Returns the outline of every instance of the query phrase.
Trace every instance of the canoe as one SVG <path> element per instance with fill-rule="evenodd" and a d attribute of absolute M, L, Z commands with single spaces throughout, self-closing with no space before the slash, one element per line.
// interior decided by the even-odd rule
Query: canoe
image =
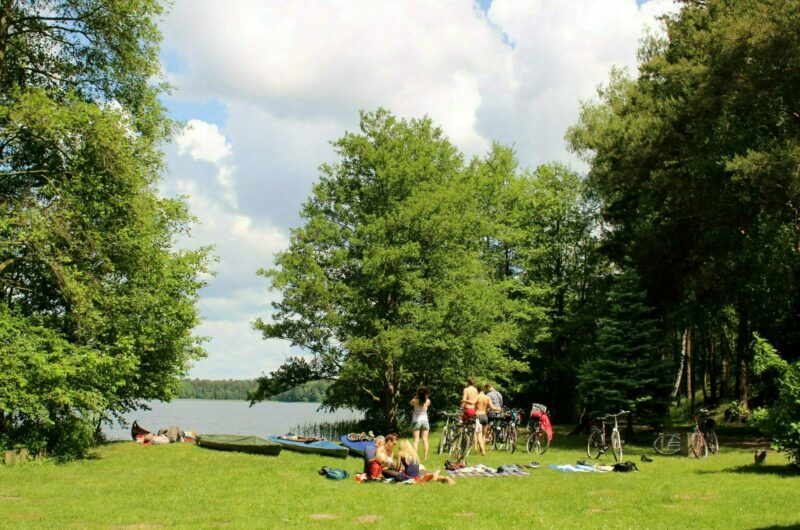
<path fill-rule="evenodd" d="M 270 455 L 278 455 L 283 447 L 271 441 L 255 436 L 239 435 L 217 434 L 210 435 L 198 435 L 196 438 L 196 445 L 212 449 Z"/>
<path fill-rule="evenodd" d="M 351 453 L 357 456 L 363 457 L 366 447 L 370 446 L 374 446 L 374 441 L 370 440 L 361 440 L 355 441 L 350 439 L 348 435 L 343 435 L 341 438 L 343 446 L 347 448 Z"/>
<path fill-rule="evenodd" d="M 137 420 L 134 421 L 131 427 L 131 434 L 133 441 L 139 436 L 143 436 L 152 433 L 139 425 Z"/>
<path fill-rule="evenodd" d="M 270 435 L 266 438 L 272 442 L 279 444 L 285 449 L 305 453 L 311 453 L 337 457 L 346 458 L 348 454 L 348 448 L 342 446 L 328 440 L 320 439 L 310 441 L 292 440 Z"/>

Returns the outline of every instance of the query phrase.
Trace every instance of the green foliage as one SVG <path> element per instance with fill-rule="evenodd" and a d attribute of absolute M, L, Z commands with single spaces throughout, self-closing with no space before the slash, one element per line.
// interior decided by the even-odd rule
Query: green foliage
<path fill-rule="evenodd" d="M 682 1 L 680 11 L 665 18 L 666 39 L 648 39 L 641 50 L 638 74 L 635 78 L 615 69 L 596 102 L 584 103 L 579 123 L 567 133 L 572 145 L 591 165 L 588 182 L 601 202 L 605 226 L 603 250 L 617 264 L 629 259 L 643 279 L 643 285 L 663 316 L 664 331 L 678 333 L 691 326 L 713 328 L 708 335 L 722 336 L 715 350 L 735 350 L 739 399 L 748 402 L 749 342 L 753 329 L 771 340 L 785 356 L 796 356 L 800 346 L 797 306 L 800 298 L 797 208 L 800 197 L 800 121 L 796 113 L 800 105 L 800 37 L 797 32 L 800 15 L 794 0 Z M 728 340 L 730 313 L 734 312 L 735 339 Z"/>
<path fill-rule="evenodd" d="M 177 391 L 176 397 L 180 399 L 197 399 L 246 400 L 248 395 L 256 386 L 255 380 L 207 380 L 194 378 L 196 379 L 181 379 L 179 387 Z"/>
<path fill-rule="evenodd" d="M 756 334 L 753 346 L 755 351 L 754 362 L 754 372 L 756 376 L 764 379 L 776 387 L 776 398 L 765 407 L 758 408 L 752 413 L 751 422 L 772 440 L 773 445 L 778 449 L 786 452 L 786 458 L 793 460 L 795 465 L 800 465 L 800 362 L 789 363 L 780 357 L 774 347 Z"/>
<path fill-rule="evenodd" d="M 326 395 L 327 391 L 332 382 L 326 381 L 318 380 L 304 383 L 294 387 L 284 392 L 272 396 L 272 401 L 289 402 L 322 402 Z M 341 432 L 342 435 L 353 431 Z"/>
<path fill-rule="evenodd" d="M 75 345 L 66 340 L 53 330 L 13 314 L 6 307 L 0 307 L 0 342 L 4 352 L 0 359 L 0 411 L 9 411 L 0 418 L 0 447 L 26 447 L 35 453 L 46 452 L 64 458 L 83 456 L 92 443 L 95 426 L 109 405 L 108 397 L 123 381 L 123 375 L 135 365 L 134 357 L 113 359 L 90 348 Z"/>
<path fill-rule="evenodd" d="M 480 258 L 485 228 L 459 152 L 428 119 L 403 121 L 383 110 L 362 114 L 360 133 L 348 133 L 333 144 L 341 160 L 337 164 L 321 166 L 322 175 L 301 212 L 306 224 L 293 230 L 289 249 L 277 256 L 275 269 L 261 272 L 283 296 L 270 323 L 258 319 L 256 326 L 267 337 L 285 338 L 315 354 L 315 373 L 336 377 L 325 398 L 324 405 L 355 407 L 395 427 L 399 408 L 407 402 L 417 385 L 427 383 L 443 401 L 457 402 L 460 387 L 467 376 L 506 381 L 513 370 L 523 367 L 505 355 L 503 346 L 515 337 L 516 329 L 505 320 L 505 293 Z"/>
<path fill-rule="evenodd" d="M 156 18 L 162 14 L 160 3 L 146 0 L 114 2 L 36 0 L 32 2 L 5 2 L 0 30 L 0 210 L 0 305 L 4 320 L 24 335 L 13 342 L 18 359 L 8 361 L 8 377 L 17 382 L 0 405 L 0 436 L 4 445 L 47 446 L 53 455 L 72 456 L 82 453 L 64 446 L 82 446 L 90 423 L 134 407 L 140 400 L 169 399 L 191 360 L 205 355 L 198 340 L 190 335 L 198 320 L 195 304 L 202 282 L 199 277 L 209 266 L 208 250 L 173 251 L 174 238 L 186 233 L 192 220 L 183 201 L 160 198 L 156 187 L 163 164 L 160 146 L 172 128 L 156 98 L 163 88 L 150 81 L 159 72 Z M 33 399 L 35 386 L 44 384 L 53 397 Z"/>
<path fill-rule="evenodd" d="M 660 355 L 658 322 L 654 317 L 654 309 L 647 304 L 637 276 L 633 271 L 627 270 L 615 275 L 609 295 L 606 315 L 600 319 L 597 335 L 597 357 L 585 362 L 580 368 L 578 392 L 587 397 L 594 410 L 601 413 L 614 413 L 621 409 L 631 410 L 637 421 L 653 423 L 666 416 L 670 398 L 670 377 L 669 364 L 661 360 Z"/>
<path fill-rule="evenodd" d="M 285 393 L 318 377 L 318 363 L 310 362 L 301 357 L 290 357 L 278 369 L 268 375 L 263 375 L 257 379 L 257 387 L 247 395 L 251 406 L 257 402 L 267 399 L 272 399 L 276 396 Z"/>

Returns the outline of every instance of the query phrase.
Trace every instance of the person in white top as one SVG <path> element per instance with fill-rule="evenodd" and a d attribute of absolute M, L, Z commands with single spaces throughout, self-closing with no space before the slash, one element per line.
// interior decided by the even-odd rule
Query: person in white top
<path fill-rule="evenodd" d="M 427 411 L 431 403 L 429 396 L 430 392 L 427 387 L 421 386 L 418 391 L 416 396 L 410 402 L 413 408 L 412 424 L 412 428 L 414 439 L 414 450 L 418 451 L 419 440 L 421 433 L 424 447 L 424 459 L 427 460 L 429 451 L 429 443 L 428 438 L 430 427 Z"/>

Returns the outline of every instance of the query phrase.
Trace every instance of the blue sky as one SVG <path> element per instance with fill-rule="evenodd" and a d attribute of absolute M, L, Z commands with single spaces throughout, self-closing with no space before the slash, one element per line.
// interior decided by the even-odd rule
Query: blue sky
<path fill-rule="evenodd" d="M 164 195 L 186 195 L 199 222 L 185 246 L 215 244 L 220 261 L 198 305 L 205 321 L 195 332 L 209 337 L 208 357 L 191 367 L 191 378 L 253 378 L 278 367 L 292 350 L 284 340 L 262 340 L 250 325 L 256 317 L 268 318 L 277 293 L 269 293 L 266 281 L 254 273 L 258 268 L 271 266 L 274 254 L 287 246 L 289 229 L 300 222 L 298 212 L 317 176 L 320 163 L 335 161 L 329 142 L 357 127 L 358 111 L 385 107 L 406 118 L 429 115 L 467 156 L 485 154 L 493 139 L 514 147 L 524 167 L 556 160 L 583 168 L 567 151 L 563 134 L 577 119 L 580 101 L 592 98 L 613 65 L 635 69 L 636 48 L 645 28 L 657 28 L 655 16 L 676 8 L 666 0 L 570 0 L 496 0 L 429 2 L 398 0 L 390 3 L 351 0 L 334 3 L 194 0 L 176 0 L 162 27 L 164 42 L 161 58 L 166 78 L 176 89 L 163 99 L 172 117 L 187 125 L 165 150 L 168 168 L 161 186 Z"/>

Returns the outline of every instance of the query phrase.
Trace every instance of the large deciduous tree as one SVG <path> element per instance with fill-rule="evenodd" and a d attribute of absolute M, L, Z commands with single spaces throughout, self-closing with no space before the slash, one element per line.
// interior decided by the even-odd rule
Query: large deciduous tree
<path fill-rule="evenodd" d="M 0 342 L 3 356 L 0 395 L 0 445 L 27 445 L 61 454 L 80 454 L 86 446 L 88 428 L 109 413 L 123 411 L 146 399 L 168 399 L 190 360 L 204 355 L 191 331 L 198 321 L 195 302 L 202 283 L 197 275 L 207 267 L 207 251 L 173 251 L 174 238 L 187 230 L 191 219 L 183 202 L 160 197 L 156 187 L 163 164 L 159 146 L 169 137 L 171 127 L 157 98 L 163 88 L 151 81 L 159 75 L 157 21 L 163 10 L 159 1 L 104 2 L 91 0 L 1 1 L 0 6 L 0 307 Z M 69 449 L 62 440 L 74 440 Z"/>
<path fill-rule="evenodd" d="M 501 382 L 522 365 L 509 359 L 502 347 L 515 337 L 516 328 L 506 316 L 505 294 L 481 256 L 486 227 L 460 153 L 428 119 L 405 121 L 381 110 L 361 115 L 361 132 L 347 134 L 333 144 L 340 159 L 336 164 L 321 166 L 322 175 L 301 212 L 306 224 L 292 231 L 290 247 L 277 256 L 275 269 L 261 272 L 282 295 L 270 320 L 255 323 L 266 337 L 287 339 L 315 355 L 310 372 L 334 378 L 324 403 L 331 407 L 348 406 L 366 410 L 369 418 L 396 428 L 399 414 L 419 384 L 429 384 L 440 407 L 458 404 L 460 388 L 468 375 Z M 267 376 L 262 381 L 259 399 L 276 390 Z M 296 366 L 285 374 L 306 373 Z"/>

